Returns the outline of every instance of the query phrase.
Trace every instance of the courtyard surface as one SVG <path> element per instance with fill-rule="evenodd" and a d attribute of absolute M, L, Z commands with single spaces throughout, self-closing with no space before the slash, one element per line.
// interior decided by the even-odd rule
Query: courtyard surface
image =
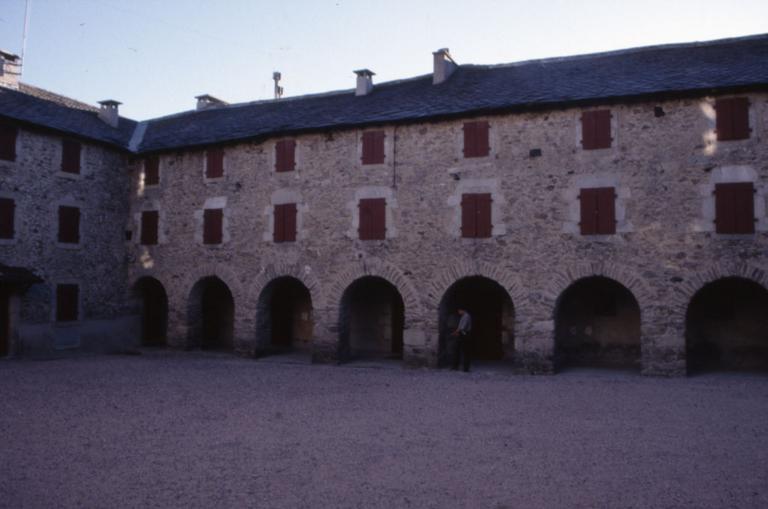
<path fill-rule="evenodd" d="M 768 507 L 768 375 L 716 374 L 677 379 L 645 378 L 635 374 L 592 370 L 564 372 L 555 376 L 522 376 L 483 366 L 468 374 L 447 371 L 403 369 L 389 364 L 319 366 L 276 358 L 261 361 L 214 354 L 149 352 L 139 356 L 97 356 L 44 361 L 0 361 L 0 507 L 420 507 L 525 508 Z"/>

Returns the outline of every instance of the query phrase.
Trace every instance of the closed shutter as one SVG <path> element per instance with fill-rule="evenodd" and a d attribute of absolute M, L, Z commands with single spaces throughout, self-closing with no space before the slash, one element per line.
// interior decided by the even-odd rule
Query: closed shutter
<path fill-rule="evenodd" d="M 14 236 L 15 203 L 13 199 L 5 198 L 0 198 L 0 238 L 5 239 L 12 239 Z"/>
<path fill-rule="evenodd" d="M 296 239 L 296 219 L 297 209 L 296 204 L 285 204 L 275 205 L 274 210 L 274 221 L 273 242 L 294 242 Z"/>
<path fill-rule="evenodd" d="M 580 230 L 582 235 L 592 235 L 598 233 L 598 193 L 597 189 L 581 189 L 579 197 L 580 203 Z"/>
<path fill-rule="evenodd" d="M 295 147 L 296 145 L 295 140 L 281 140 L 276 143 L 275 148 L 275 172 L 282 172 L 293 171 L 295 168 Z"/>
<path fill-rule="evenodd" d="M 61 243 L 79 243 L 80 239 L 79 233 L 80 219 L 80 208 L 69 206 L 59 206 L 59 220 L 58 241 Z"/>
<path fill-rule="evenodd" d="M 583 112 L 581 117 L 582 125 L 582 147 L 586 150 L 609 148 L 612 142 L 611 131 L 611 114 L 610 110 L 595 110 Z"/>
<path fill-rule="evenodd" d="M 203 240 L 204 244 L 221 244 L 223 236 L 223 209 L 204 209 L 204 223 Z"/>
<path fill-rule="evenodd" d="M 359 203 L 359 236 L 360 240 L 383 240 L 386 236 L 386 201 L 383 197 L 373 199 L 361 199 Z"/>
<path fill-rule="evenodd" d="M 477 194 L 475 199 L 476 203 L 476 237 L 481 238 L 486 238 L 491 237 L 492 233 L 491 208 L 492 204 L 491 194 Z"/>
<path fill-rule="evenodd" d="M 63 172 L 76 174 L 80 173 L 81 143 L 70 140 L 63 140 L 62 145 L 62 164 L 61 168 Z"/>
<path fill-rule="evenodd" d="M 15 161 L 16 157 L 16 143 L 18 130 L 15 126 L 4 124 L 0 124 L 0 160 Z"/>
<path fill-rule="evenodd" d="M 159 184 L 159 158 L 155 156 L 151 156 L 145 159 L 145 166 L 144 185 L 155 185 Z"/>
<path fill-rule="evenodd" d="M 749 234 L 754 233 L 754 184 L 750 183 L 724 183 L 715 185 L 716 232 L 724 234 Z"/>
<path fill-rule="evenodd" d="M 206 177 L 210 179 L 223 177 L 223 166 L 224 152 L 222 148 L 209 148 L 206 153 Z"/>
<path fill-rule="evenodd" d="M 716 133 L 718 141 L 725 141 L 743 139 L 748 139 L 751 131 L 749 124 L 749 103 L 748 98 L 742 97 L 736 98 L 727 98 L 717 99 L 715 104 L 716 116 Z"/>
<path fill-rule="evenodd" d="M 475 157 L 483 157 L 489 155 L 489 124 L 485 121 L 477 121 L 475 122 L 466 122 L 463 127 L 464 135 L 464 155 L 466 158 Z"/>
<path fill-rule="evenodd" d="M 596 233 L 605 235 L 610 234 L 615 234 L 616 229 L 615 210 L 615 201 L 616 195 L 613 186 L 606 188 L 597 188 L 597 229 Z"/>
<path fill-rule="evenodd" d="M 363 133 L 362 138 L 362 164 L 380 164 L 384 163 L 385 158 L 384 143 L 385 135 L 384 131 L 368 131 Z"/>
<path fill-rule="evenodd" d="M 59 284 L 56 288 L 56 320 L 59 322 L 66 322 L 77 321 L 79 316 L 79 286 L 76 284 Z"/>
<path fill-rule="evenodd" d="M 158 237 L 159 215 L 158 211 L 143 211 L 141 217 L 141 238 L 140 240 L 142 245 L 156 245 L 158 242 Z"/>
<path fill-rule="evenodd" d="M 275 205 L 274 208 L 273 240 L 275 243 L 284 242 L 285 236 L 285 232 L 284 228 L 285 222 L 284 216 L 285 210 L 281 205 Z"/>
<path fill-rule="evenodd" d="M 477 205 L 476 204 L 476 194 L 463 194 L 461 204 L 462 213 L 461 232 L 463 238 L 473 238 L 477 236 L 476 221 L 475 221 Z"/>

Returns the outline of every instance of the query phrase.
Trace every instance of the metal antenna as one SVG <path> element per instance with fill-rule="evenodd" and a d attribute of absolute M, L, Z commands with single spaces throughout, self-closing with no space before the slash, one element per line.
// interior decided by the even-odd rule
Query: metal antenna
<path fill-rule="evenodd" d="M 25 54 L 27 39 L 27 35 L 29 26 L 30 12 L 30 6 L 31 0 L 26 0 L 25 5 L 25 18 L 23 31 L 22 36 L 21 61 L 21 70 L 23 71 L 24 66 L 25 62 Z"/>
<path fill-rule="evenodd" d="M 276 100 L 281 98 L 283 94 L 283 87 L 279 86 L 279 82 L 281 79 L 281 73 L 276 71 L 277 72 L 273 72 L 273 79 L 275 83 L 274 88 L 274 97 Z"/>

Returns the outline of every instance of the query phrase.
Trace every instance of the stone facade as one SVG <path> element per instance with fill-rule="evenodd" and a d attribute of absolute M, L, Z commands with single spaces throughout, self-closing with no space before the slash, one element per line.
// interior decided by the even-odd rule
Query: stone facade
<path fill-rule="evenodd" d="M 685 371 L 685 315 L 688 304 L 705 283 L 724 277 L 744 277 L 768 287 L 768 217 L 765 210 L 768 193 L 768 95 L 755 92 L 749 95 L 751 137 L 741 141 L 716 141 L 712 97 L 605 105 L 612 113 L 612 148 L 588 151 L 581 148 L 580 108 L 482 117 L 490 123 L 490 155 L 465 159 L 462 154 L 462 120 L 382 126 L 386 133 L 385 164 L 361 165 L 359 129 L 337 130 L 297 136 L 297 170 L 283 173 L 274 172 L 275 138 L 225 146 L 225 177 L 211 182 L 203 178 L 204 151 L 160 153 L 161 184 L 143 187 L 141 159 L 131 166 L 131 213 L 128 225 L 137 240 L 140 210 L 160 210 L 160 243 L 155 246 L 130 245 L 128 266 L 130 284 L 149 276 L 161 282 L 168 296 L 168 344 L 179 347 L 191 346 L 188 311 L 193 286 L 211 275 L 225 283 L 233 295 L 233 348 L 242 353 L 259 354 L 260 295 L 272 280 L 287 276 L 302 282 L 311 295 L 312 353 L 318 362 L 345 358 L 339 340 L 345 290 L 360 277 L 375 276 L 395 287 L 403 303 L 403 360 L 408 364 L 438 366 L 447 323 L 440 304 L 453 284 L 478 275 L 502 286 L 514 308 L 504 323 L 505 358 L 524 371 L 551 372 L 556 366 L 555 332 L 560 298 L 574 282 L 597 275 L 613 281 L 630 291 L 639 308 L 641 367 L 645 374 L 679 374 Z M 751 181 L 755 186 L 756 233 L 749 235 L 714 234 L 712 190 L 717 182 Z M 606 186 L 616 188 L 616 234 L 585 237 L 579 233 L 579 189 Z M 493 200 L 491 238 L 461 238 L 461 194 L 490 193 Z M 364 242 L 357 238 L 357 201 L 364 196 L 386 198 L 386 239 Z M 298 209 L 297 242 L 272 242 L 272 205 L 294 199 Z M 224 239 L 221 245 L 202 244 L 202 210 L 213 202 L 224 208 Z M 531 149 L 540 149 L 541 157 L 531 157 Z"/>

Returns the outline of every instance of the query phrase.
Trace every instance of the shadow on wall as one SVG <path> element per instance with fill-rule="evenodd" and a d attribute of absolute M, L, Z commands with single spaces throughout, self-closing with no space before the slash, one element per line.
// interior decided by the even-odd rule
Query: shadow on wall
<path fill-rule="evenodd" d="M 641 370 L 641 315 L 639 305 L 630 291 L 618 282 L 605 277 L 594 276 L 578 280 L 566 289 L 558 299 L 555 310 L 555 361 L 557 369 L 569 367 L 588 367 L 630 369 Z"/>
<path fill-rule="evenodd" d="M 339 361 L 347 361 L 357 359 L 379 359 L 386 358 L 401 359 L 403 352 L 403 335 L 405 311 L 403 299 L 395 286 L 381 277 L 366 276 L 356 280 L 345 290 L 341 300 L 339 320 Z"/>
<path fill-rule="evenodd" d="M 689 372 L 720 370 L 768 371 L 768 290 L 757 283 L 743 278 L 730 277 L 717 280 L 706 285 L 695 294 L 688 307 L 686 315 L 686 347 Z"/>
<path fill-rule="evenodd" d="M 514 327 L 514 307 L 508 292 L 497 282 L 481 276 L 473 276 L 461 279 L 452 284 L 442 297 L 438 311 L 439 330 L 438 367 L 450 366 L 455 347 L 455 338 L 450 335 L 457 328 L 459 319 L 457 311 L 459 307 L 465 308 L 472 317 L 473 329 L 471 338 L 472 358 L 476 360 L 508 361 L 515 362 Z"/>

